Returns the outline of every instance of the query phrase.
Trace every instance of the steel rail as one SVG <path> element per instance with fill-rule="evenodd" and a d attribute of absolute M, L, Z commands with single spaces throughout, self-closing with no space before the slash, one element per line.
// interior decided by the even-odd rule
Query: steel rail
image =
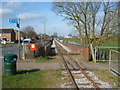
<path fill-rule="evenodd" d="M 66 54 L 77 66 L 79 69 L 85 76 L 92 84 L 97 90 L 100 90 L 99 86 L 91 79 L 92 78 L 87 75 L 87 74 L 77 62 L 78 61 L 73 60 L 72 56 L 71 58 L 69 54 Z"/>
<path fill-rule="evenodd" d="M 71 69 L 75 70 L 77 69 L 73 66 L 75 65 L 72 65 L 69 61 L 65 61 L 73 68 Z"/>
<path fill-rule="evenodd" d="M 59 49 L 57 45 L 56 45 L 60 53 L 60 55 L 62 58 L 63 63 L 69 75 L 73 85 L 76 90 L 79 90 L 78 86 L 75 81 L 73 76 L 69 68 L 65 59 L 62 54 L 61 50 Z"/>
<path fill-rule="evenodd" d="M 66 53 L 65 55 L 67 55 L 70 59 L 71 60 L 72 60 L 79 69 L 84 75 L 91 83 L 96 89 L 96 90 L 100 90 L 99 86 L 90 78 L 92 77 L 89 77 L 85 71 L 83 69 L 77 62 L 78 61 L 73 60 L 73 59 L 69 54 L 66 50 L 63 50 L 67 52 Z M 59 50 L 61 54 L 60 54 L 64 61 L 64 65 L 66 68 L 68 72 L 69 70 L 69 75 L 71 76 L 73 81 L 75 84 L 73 85 L 77 86 L 74 88 L 77 88 L 78 86 L 75 81 L 73 76 L 65 60 L 65 59 L 62 54 L 60 50 L 59 48 Z M 78 88 L 78 89 L 79 89 L 80 88 Z"/>

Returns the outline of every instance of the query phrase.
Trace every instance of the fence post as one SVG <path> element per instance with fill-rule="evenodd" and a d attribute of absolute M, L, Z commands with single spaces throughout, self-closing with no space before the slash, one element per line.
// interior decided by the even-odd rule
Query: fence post
<path fill-rule="evenodd" d="M 97 61 L 97 57 L 96 59 L 97 55 L 97 48 L 95 46 L 95 58 Z"/>
<path fill-rule="evenodd" d="M 23 44 L 23 59 L 25 59 L 25 44 Z"/>
<path fill-rule="evenodd" d="M 111 50 L 112 51 L 110 48 L 109 55 L 109 70 L 110 70 L 111 58 L 111 52 L 112 54 Z"/>
<path fill-rule="evenodd" d="M 96 62 L 96 60 L 95 55 L 93 49 L 92 44 L 90 44 L 90 50 L 91 48 L 92 57 L 95 64 Z"/>

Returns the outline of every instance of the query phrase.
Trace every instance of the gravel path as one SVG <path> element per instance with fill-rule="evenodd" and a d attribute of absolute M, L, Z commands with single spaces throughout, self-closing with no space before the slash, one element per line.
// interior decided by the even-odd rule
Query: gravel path
<path fill-rule="evenodd" d="M 33 69 L 46 70 L 56 70 L 60 69 L 60 66 L 58 62 L 49 62 L 47 63 L 17 63 L 17 69 L 20 70 L 29 70 Z"/>
<path fill-rule="evenodd" d="M 108 70 L 109 68 L 109 64 L 107 63 L 94 63 L 82 61 L 78 62 L 87 70 Z"/>

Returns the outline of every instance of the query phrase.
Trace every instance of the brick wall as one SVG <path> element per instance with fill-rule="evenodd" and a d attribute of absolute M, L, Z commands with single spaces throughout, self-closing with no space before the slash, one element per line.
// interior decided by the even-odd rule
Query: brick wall
<path fill-rule="evenodd" d="M 89 61 L 89 49 L 87 47 L 72 45 L 74 44 L 70 44 L 66 43 L 68 44 L 64 44 L 71 49 L 73 51 L 79 53 L 84 56 L 87 61 Z"/>

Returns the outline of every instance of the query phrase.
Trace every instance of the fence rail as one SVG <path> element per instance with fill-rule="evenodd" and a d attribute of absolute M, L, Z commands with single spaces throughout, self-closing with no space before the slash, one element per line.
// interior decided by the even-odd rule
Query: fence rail
<path fill-rule="evenodd" d="M 96 46 L 94 49 L 96 61 L 109 61 L 110 53 L 111 48 L 112 50 L 115 49 L 119 49 L 120 47 L 112 47 L 100 46 Z M 115 50 L 114 50 L 116 52 L 120 52 Z"/>
<path fill-rule="evenodd" d="M 115 50 L 112 50 L 111 48 L 109 55 L 110 55 L 109 58 L 109 70 L 113 72 L 115 75 L 120 76 L 119 69 L 120 65 L 119 64 L 120 60 L 119 59 L 120 52 Z M 119 60 L 116 60 L 117 59 Z"/>
<path fill-rule="evenodd" d="M 119 64 L 120 62 L 120 57 L 119 59 L 120 54 L 120 50 L 119 52 L 120 48 L 119 50 L 120 47 L 107 47 L 105 46 L 106 47 L 102 46 L 98 46 L 94 48 L 94 50 L 96 61 L 103 61 L 101 62 L 107 61 L 109 64 L 109 70 L 114 74 L 118 76 L 120 76 L 119 70 L 120 66 Z"/>

